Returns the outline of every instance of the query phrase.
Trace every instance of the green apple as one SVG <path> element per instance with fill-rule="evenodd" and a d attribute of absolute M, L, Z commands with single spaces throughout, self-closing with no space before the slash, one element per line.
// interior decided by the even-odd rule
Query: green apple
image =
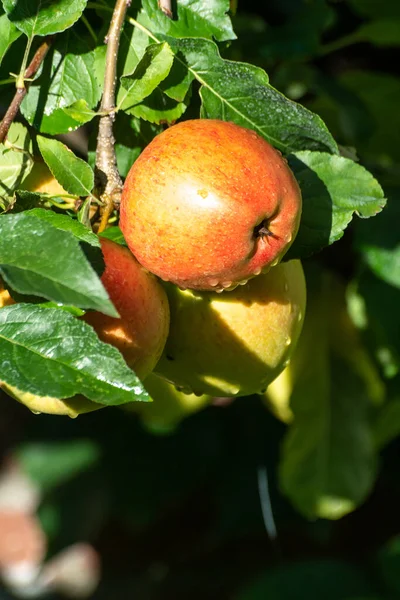
<path fill-rule="evenodd" d="M 220 294 L 209 292 L 203 293 L 180 289 L 171 285 L 166 286 L 170 302 L 171 316 L 170 333 L 162 356 L 154 371 L 186 392 L 216 396 L 242 396 L 261 392 L 274 380 L 285 367 L 295 347 L 302 328 L 306 301 L 306 287 L 301 261 L 293 260 L 279 265 L 228 293 Z"/>

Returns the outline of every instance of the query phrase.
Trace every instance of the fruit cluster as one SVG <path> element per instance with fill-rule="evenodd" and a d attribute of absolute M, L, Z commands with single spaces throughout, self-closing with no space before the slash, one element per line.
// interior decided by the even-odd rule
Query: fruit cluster
<path fill-rule="evenodd" d="M 132 166 L 124 185 L 121 203 L 120 225 L 129 249 L 105 238 L 101 242 L 106 267 L 101 279 L 120 315 L 119 320 L 89 311 L 84 318 L 94 328 L 101 339 L 117 347 L 130 367 L 137 373 L 154 399 L 153 405 L 134 403 L 134 410 L 139 410 L 145 423 L 160 429 L 173 426 L 183 412 L 198 409 L 216 396 L 237 396 L 263 392 L 285 367 L 300 335 L 305 309 L 306 292 L 303 272 L 300 261 L 280 262 L 296 236 L 301 213 L 301 193 L 284 157 L 256 133 L 232 123 L 214 120 L 192 120 L 170 127 L 152 141 Z M 7 390 L 34 410 L 73 415 L 100 407 L 84 399 L 62 400 L 32 397 Z M 162 418 L 164 402 L 171 405 L 169 423 Z"/>

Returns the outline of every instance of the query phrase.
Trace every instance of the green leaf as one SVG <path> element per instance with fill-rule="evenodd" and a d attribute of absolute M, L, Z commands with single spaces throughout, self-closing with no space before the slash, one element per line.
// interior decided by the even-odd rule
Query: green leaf
<path fill-rule="evenodd" d="M 100 237 L 103 237 L 111 240 L 121 245 L 123 245 L 127 246 L 125 239 L 120 228 L 116 226 L 111 226 L 113 227 L 109 227 L 102 232 L 101 231 Z"/>
<path fill-rule="evenodd" d="M 366 169 L 349 159 L 324 153 L 304 151 L 295 153 L 289 160 L 290 165 L 299 183 L 303 198 L 303 210 L 299 232 L 286 257 L 287 259 L 306 256 L 317 251 L 341 238 L 345 229 L 355 214 L 361 217 L 370 217 L 381 211 L 386 203 L 383 191 L 378 182 Z"/>
<path fill-rule="evenodd" d="M 376 600 L 375 591 L 372 587 L 369 580 L 358 567 L 346 562 L 325 559 L 300 562 L 275 567 L 265 572 L 249 584 L 242 592 L 235 596 L 236 600 L 315 600 L 319 599 L 330 600 L 348 600 L 350 596 L 358 597 L 362 596 L 366 600 Z"/>
<path fill-rule="evenodd" d="M 400 400 L 396 399 L 391 401 L 384 405 L 378 414 L 375 424 L 374 431 L 375 441 L 378 451 L 382 449 L 388 444 L 398 437 L 400 436 Z"/>
<path fill-rule="evenodd" d="M 41 75 L 33 83 L 21 106 L 21 111 L 28 122 L 41 132 L 51 134 L 66 133 L 75 129 L 82 124 L 91 120 L 95 114 L 91 111 L 97 104 L 101 96 L 101 86 L 97 79 L 95 68 L 96 52 L 91 50 L 72 29 L 60 36 L 55 44 L 46 57 Z"/>
<path fill-rule="evenodd" d="M 86 258 L 84 250 L 96 245 L 88 230 L 82 231 L 82 225 L 76 222 L 69 228 L 65 225 L 65 219 L 70 217 L 61 218 L 57 215 L 49 219 L 47 212 L 40 209 L 36 209 L 16 214 L 0 215 L 0 269 L 2 276 L 11 287 L 20 293 L 42 297 L 58 303 L 74 305 L 81 308 L 91 308 L 112 316 L 118 316 L 100 280 Z M 90 242 L 82 247 L 80 241 Z"/>
<path fill-rule="evenodd" d="M 357 282 L 356 292 L 363 305 L 366 322 L 373 340 L 376 359 L 380 364 L 387 378 L 392 378 L 400 371 L 400 332 L 399 289 L 386 283 L 380 278 L 376 277 L 371 271 L 366 269 L 361 274 Z"/>
<path fill-rule="evenodd" d="M 321 119 L 302 106 L 288 99 L 270 85 L 267 74 L 260 68 L 249 64 L 224 60 L 220 57 L 217 46 L 212 41 L 190 38 L 180 39 L 166 38 L 177 58 L 197 80 L 201 85 L 200 93 L 202 100 L 202 117 L 213 118 L 231 121 L 254 130 L 266 139 L 277 148 L 286 153 L 304 149 L 328 151 L 334 153 L 338 152 L 336 144 Z"/>
<path fill-rule="evenodd" d="M 15 189 L 29 173 L 33 165 L 33 162 L 30 156 L 31 148 L 31 141 L 27 129 L 18 123 L 12 123 L 7 136 L 6 142 L 0 145 L 0 196 L 11 196 Z"/>
<path fill-rule="evenodd" d="M 100 242 L 98 236 L 96 235 L 84 225 L 78 221 L 66 215 L 54 212 L 50 210 L 44 210 L 39 208 L 35 208 L 29 211 L 29 215 L 39 218 L 49 223 L 54 227 L 62 231 L 68 232 L 72 233 L 77 240 L 84 242 L 95 248 L 100 248 Z"/>
<path fill-rule="evenodd" d="M 284 441 L 280 467 L 280 484 L 282 489 L 299 511 L 308 518 L 338 519 L 355 509 L 367 496 L 374 481 L 376 465 L 375 449 L 369 417 L 370 400 L 366 383 L 348 358 L 338 351 L 338 346 L 353 344 L 352 340 L 343 324 L 342 307 L 337 298 L 337 290 L 326 280 L 320 293 L 310 293 L 305 323 L 297 352 L 297 377 L 289 403 L 294 417 Z M 336 339 L 340 334 L 342 343 L 331 347 L 333 334 Z"/>
<path fill-rule="evenodd" d="M 13 42 L 18 39 L 21 33 L 12 22 L 11 23 L 7 16 L 3 14 L 0 17 L 0 65 L 6 53 Z"/>
<path fill-rule="evenodd" d="M 92 120 L 97 114 L 96 112 L 90 109 L 86 101 L 87 100 L 78 100 L 78 101 L 65 108 L 60 108 L 51 113 L 51 116 L 44 115 L 39 128 L 42 132 L 53 135 L 71 132 Z"/>
<path fill-rule="evenodd" d="M 18 447 L 15 454 L 24 471 L 29 477 L 43 492 L 47 492 L 57 486 L 65 483 L 80 473 L 96 465 L 100 458 L 100 449 L 94 440 L 84 439 L 71 439 L 66 442 L 35 442 L 25 443 Z"/>
<path fill-rule="evenodd" d="M 383 0 L 379 2 L 375 0 L 348 0 L 353 9 L 357 11 L 360 15 L 377 18 L 387 17 L 392 18 L 400 18 L 400 5 L 397 0 Z"/>
<path fill-rule="evenodd" d="M 135 115 L 134 107 L 153 92 L 157 87 L 167 76 L 172 66 L 173 60 L 173 54 L 171 49 L 166 42 L 159 44 L 152 44 L 147 47 L 144 55 L 132 73 L 128 75 L 123 76 L 121 80 L 122 86 L 118 95 L 117 104 L 119 108 Z"/>
<path fill-rule="evenodd" d="M 14 23 L 17 28 L 29 37 L 39 36 L 43 36 L 60 32 L 72 26 L 80 17 L 87 3 L 87 0 L 2 0 L 3 6 L 7 14 L 10 21 Z"/>
<path fill-rule="evenodd" d="M 398 230 L 398 225 L 400 218 L 400 190 L 396 188 L 387 188 L 389 199 L 386 209 L 373 222 L 357 223 L 355 243 L 356 247 L 361 253 L 364 261 L 376 276 L 399 289 L 400 287 L 400 240 Z"/>
<path fill-rule="evenodd" d="M 379 46 L 394 46 L 400 44 L 400 15 L 398 19 L 390 18 L 384 18 L 363 24 L 353 35 L 355 43 L 358 41 L 363 42 L 369 42 Z"/>
<path fill-rule="evenodd" d="M 148 400 L 148 397 L 135 373 L 127 366 L 117 349 L 100 341 L 92 328 L 82 321 L 78 320 L 68 312 L 29 304 L 17 304 L 0 309 L 0 362 L 2 366 L 1 379 L 7 384 L 25 392 L 41 396 L 49 396 L 61 399 L 70 398 L 80 393 L 92 401 L 105 405 L 118 405 L 137 400 Z"/>
<path fill-rule="evenodd" d="M 89 195 L 94 187 L 94 173 L 90 166 L 83 160 L 75 156 L 73 152 L 66 146 L 57 140 L 38 136 L 37 139 L 38 146 L 43 158 L 53 175 L 66 191 L 72 195 L 81 196 Z"/>
<path fill-rule="evenodd" d="M 181 0 L 173 5 L 173 19 L 166 17 L 159 8 L 157 0 L 143 0 L 142 5 L 143 9 L 138 18 L 141 23 L 155 33 L 165 34 L 174 37 L 191 37 L 214 38 L 219 41 L 231 40 L 236 38 L 228 13 L 230 6 L 229 0 L 209 0 L 205 2 L 201 0 Z"/>
<path fill-rule="evenodd" d="M 378 562 L 383 580 L 391 592 L 390 598 L 398 597 L 400 593 L 400 536 L 397 535 L 384 544 L 384 545 L 380 550 L 378 556 Z"/>

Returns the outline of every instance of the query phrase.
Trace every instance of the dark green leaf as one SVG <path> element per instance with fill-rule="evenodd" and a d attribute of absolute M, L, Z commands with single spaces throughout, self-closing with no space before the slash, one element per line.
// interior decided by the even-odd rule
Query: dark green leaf
<path fill-rule="evenodd" d="M 101 83 L 97 80 L 95 67 L 96 51 L 92 51 L 73 30 L 59 36 L 55 45 L 48 54 L 44 62 L 42 73 L 33 83 L 30 87 L 29 92 L 22 103 L 21 110 L 28 122 L 44 133 L 65 133 L 92 119 L 94 115 L 91 109 L 97 105 L 101 95 Z"/>
<path fill-rule="evenodd" d="M 124 75 L 121 80 L 122 86 L 118 95 L 117 104 L 120 109 L 130 112 L 131 114 L 135 114 L 134 106 L 139 103 L 153 92 L 156 88 L 167 76 L 170 71 L 173 61 L 173 55 L 172 51 L 167 43 L 152 44 L 147 47 L 144 55 L 131 74 Z"/>
<path fill-rule="evenodd" d="M 94 185 L 94 173 L 90 166 L 83 160 L 75 156 L 69 148 L 57 140 L 45 138 L 39 135 L 37 138 L 39 149 L 45 161 L 51 172 L 57 180 L 68 193 L 78 196 L 90 195 Z"/>
<path fill-rule="evenodd" d="M 236 596 L 236 600 L 286 600 L 315 600 L 324 598 L 324 600 L 346 600 L 351 596 L 361 596 L 366 600 L 376 600 L 375 591 L 368 580 L 358 568 L 345 562 L 330 560 L 302 562 L 275 567 L 260 576 Z"/>
<path fill-rule="evenodd" d="M 111 240 L 119 244 L 123 245 L 127 245 L 124 237 L 120 228 L 116 226 L 115 226 L 105 229 L 100 235 L 100 237 L 103 237 Z"/>
<path fill-rule="evenodd" d="M 397 535 L 387 542 L 380 550 L 378 556 L 378 562 L 383 579 L 386 584 L 393 595 L 389 596 L 392 598 L 398 597 L 400 593 L 400 536 Z"/>
<path fill-rule="evenodd" d="M 36 295 L 58 303 L 75 305 L 82 308 L 91 308 L 112 316 L 118 316 L 100 280 L 87 260 L 79 241 L 83 240 L 95 245 L 94 236 L 78 222 L 72 223 L 70 227 L 65 225 L 67 217 L 49 217 L 46 211 L 37 209 L 16 214 L 0 215 L 0 270 L 4 278 L 13 289 L 22 294 Z"/>
<path fill-rule="evenodd" d="M 356 246 L 362 254 L 364 260 L 374 274 L 395 287 L 400 288 L 400 238 L 397 224 L 400 222 L 400 194 L 398 189 L 388 188 L 389 199 L 386 209 L 373 222 L 358 223 L 356 230 Z"/>
<path fill-rule="evenodd" d="M 333 285 L 323 281 L 321 293 L 310 293 L 305 323 L 295 360 L 298 375 L 290 399 L 290 406 L 294 416 L 283 445 L 280 469 L 280 481 L 282 489 L 301 513 L 309 518 L 337 519 L 352 511 L 363 501 L 370 490 L 374 481 L 376 465 L 375 449 L 368 413 L 371 400 L 366 382 L 356 370 L 353 360 L 353 342 L 346 327 L 343 331 L 342 301 L 338 303 L 337 292 Z M 334 340 L 335 346 L 330 347 Z"/>
<path fill-rule="evenodd" d="M 361 15 L 371 17 L 379 18 L 386 17 L 393 18 L 400 17 L 400 5 L 397 0 L 381 0 L 379 3 L 375 0 L 349 0 L 349 4 Z"/>
<path fill-rule="evenodd" d="M 8 133 L 6 142 L 0 145 L 0 196 L 12 196 L 14 190 L 28 174 L 33 166 L 33 162 L 30 156 L 31 148 L 31 141 L 27 129 L 18 123 L 13 123 Z"/>
<path fill-rule="evenodd" d="M 400 44 L 400 14 L 398 19 L 389 18 L 376 20 L 362 25 L 354 34 L 354 41 L 363 41 L 370 42 L 379 46 L 394 46 Z"/>
<path fill-rule="evenodd" d="M 7 16 L 3 14 L 0 17 L 0 65 L 9 48 L 14 41 L 22 34 L 13 23 L 9 20 Z"/>
<path fill-rule="evenodd" d="M 200 93 L 203 101 L 202 110 L 202 117 L 234 121 L 238 124 L 253 129 L 276 147 L 286 153 L 304 149 L 321 150 L 337 153 L 337 146 L 321 119 L 316 115 L 285 97 L 270 85 L 266 73 L 260 68 L 249 64 L 224 60 L 220 57 L 217 46 L 212 41 L 190 38 L 175 40 L 168 37 L 168 41 L 180 62 L 185 65 L 191 74 L 201 85 Z"/>
<path fill-rule="evenodd" d="M 381 211 L 386 202 L 382 189 L 377 181 L 366 169 L 349 159 L 325 153 L 304 151 L 290 157 L 290 165 L 299 183 L 303 198 L 303 210 L 299 232 L 286 258 L 304 257 L 339 239 L 355 213 L 361 217 L 370 217 Z"/>
<path fill-rule="evenodd" d="M 14 23 L 17 28 L 31 38 L 36 35 L 43 36 L 60 32 L 72 26 L 80 17 L 87 3 L 87 0 L 2 0 L 3 6 L 7 14 L 10 21 Z"/>
<path fill-rule="evenodd" d="M 219 41 L 236 39 L 228 13 L 230 6 L 229 0 L 209 0 L 205 3 L 201 0 L 181 0 L 173 5 L 173 19 L 169 18 L 163 14 L 158 5 L 157 0 L 143 0 L 142 5 L 143 9 L 138 19 L 141 23 L 155 33 L 167 34 L 173 37 L 190 37 L 214 38 Z"/>
<path fill-rule="evenodd" d="M 380 450 L 399 436 L 400 436 L 400 401 L 398 398 L 397 400 L 393 400 L 384 405 L 378 414 L 374 430 L 376 446 Z"/>
<path fill-rule="evenodd" d="M 45 210 L 38 208 L 40 209 L 33 209 L 29 211 L 29 215 L 39 218 L 48 222 L 54 227 L 63 231 L 72 233 L 79 241 L 84 242 L 96 248 L 100 248 L 99 238 L 90 230 L 80 222 L 66 215 L 57 213 L 50 210 Z"/>
<path fill-rule="evenodd" d="M 27 304 L 17 304 L 0 309 L 0 346 L 1 380 L 23 392 L 62 399 L 81 394 L 93 401 L 105 405 L 118 405 L 137 400 L 147 400 L 148 397 L 135 373 L 127 366 L 117 349 L 100 341 L 92 328 L 82 321 L 78 320 L 66 311 Z"/>

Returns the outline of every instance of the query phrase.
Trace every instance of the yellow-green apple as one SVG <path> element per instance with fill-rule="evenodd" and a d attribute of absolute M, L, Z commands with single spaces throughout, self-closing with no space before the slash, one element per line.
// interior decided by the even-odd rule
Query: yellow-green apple
<path fill-rule="evenodd" d="M 48 194 L 52 196 L 64 197 L 69 195 L 53 175 L 45 163 L 37 161 L 34 165 L 27 177 L 22 181 L 21 189 L 37 193 Z"/>
<path fill-rule="evenodd" d="M 140 419 L 144 427 L 153 433 L 160 434 L 165 434 L 172 433 L 184 418 L 200 410 L 212 401 L 212 397 L 205 395 L 186 394 L 180 391 L 173 385 L 153 373 L 146 378 L 144 385 L 154 402 L 149 403 L 136 402 L 129 405 L 129 408 L 140 415 Z"/>
<path fill-rule="evenodd" d="M 233 289 L 238 284 L 276 265 L 288 249 L 296 236 L 301 214 L 301 195 L 298 184 L 282 155 L 255 132 L 229 122 L 202 119 L 185 121 L 171 127 L 153 139 L 132 166 L 124 185 L 122 196 L 120 225 L 128 245 L 141 264 L 164 280 L 172 282 L 182 288 L 209 290 Z"/>
<path fill-rule="evenodd" d="M 162 356 L 155 369 L 156 373 L 188 392 L 218 396 L 248 395 L 261 392 L 276 378 L 286 365 L 301 332 L 306 302 L 306 289 L 303 271 L 300 261 L 295 260 L 282 263 L 227 294 L 208 292 L 183 291 L 169 284 L 167 288 L 171 311 L 171 322 L 170 333 Z"/>
<path fill-rule="evenodd" d="M 121 318 L 113 318 L 98 312 L 88 312 L 83 319 L 96 330 L 100 339 L 111 344 L 119 349 L 128 364 L 142 380 L 152 371 L 160 356 L 166 340 L 169 328 L 169 308 L 166 293 L 154 275 L 147 272 L 136 260 L 128 249 L 109 240 L 101 239 L 101 246 L 105 262 L 105 270 L 101 279 Z M 48 396 L 39 396 L 24 392 L 1 381 L 0 386 L 10 395 L 35 412 L 63 415 L 74 417 L 81 413 L 92 411 L 103 407 L 79 395 L 68 399 L 60 399 Z"/>

